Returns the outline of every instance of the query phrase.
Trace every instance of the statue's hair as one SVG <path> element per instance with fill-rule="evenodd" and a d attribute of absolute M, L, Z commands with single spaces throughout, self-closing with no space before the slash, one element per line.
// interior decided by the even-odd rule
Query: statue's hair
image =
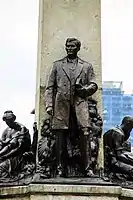
<path fill-rule="evenodd" d="M 81 43 L 78 39 L 74 38 L 67 38 L 65 46 L 68 42 L 74 42 L 78 48 L 79 50 L 81 46 Z"/>
<path fill-rule="evenodd" d="M 3 121 L 10 120 L 15 121 L 16 119 L 16 117 L 13 112 L 14 111 L 8 110 L 6 112 L 5 110 L 3 117 L 2 116 Z"/>
<path fill-rule="evenodd" d="M 122 123 L 120 124 L 133 124 L 133 117 L 129 116 L 125 116 L 122 120 Z"/>

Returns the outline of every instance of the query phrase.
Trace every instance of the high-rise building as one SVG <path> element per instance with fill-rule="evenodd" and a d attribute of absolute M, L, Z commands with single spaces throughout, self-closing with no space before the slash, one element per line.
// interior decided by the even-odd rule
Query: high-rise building
<path fill-rule="evenodd" d="M 103 106 L 104 124 L 104 132 L 113 127 L 120 124 L 123 117 L 126 116 L 133 116 L 133 94 L 125 94 L 123 90 L 122 83 L 123 82 L 105 81 L 107 82 L 103 82 Z M 131 137 L 131 141 L 133 147 L 133 132 L 132 130 Z"/>

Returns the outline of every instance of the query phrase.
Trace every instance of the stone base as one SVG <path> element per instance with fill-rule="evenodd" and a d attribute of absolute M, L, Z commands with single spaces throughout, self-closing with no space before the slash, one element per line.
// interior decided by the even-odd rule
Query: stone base
<path fill-rule="evenodd" d="M 132 200 L 133 198 L 133 190 L 128 189 L 124 189 L 118 186 L 108 186 L 88 185 L 68 185 L 62 184 L 64 185 L 58 184 L 32 184 L 28 186 L 24 186 L 4 187 L 0 187 L 0 199 L 4 199 L 9 200 L 13 199 L 16 200 Z"/>
<path fill-rule="evenodd" d="M 32 180 L 32 184 L 59 184 L 64 185 L 62 184 L 69 185 L 92 185 L 109 186 L 118 186 L 118 184 L 113 183 L 108 180 L 105 181 L 104 179 L 94 176 L 96 177 L 89 177 L 83 178 L 85 177 L 80 177 L 62 178 L 64 177 L 56 178 L 41 178 L 40 174 L 35 174 Z"/>

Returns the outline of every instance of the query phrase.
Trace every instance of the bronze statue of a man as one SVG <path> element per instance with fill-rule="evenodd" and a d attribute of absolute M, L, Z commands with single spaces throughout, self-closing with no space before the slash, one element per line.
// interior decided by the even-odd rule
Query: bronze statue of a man
<path fill-rule="evenodd" d="M 80 49 L 81 45 L 80 41 L 74 38 L 68 38 L 65 45 L 66 49 L 67 55 L 66 57 L 60 60 L 54 62 L 49 78 L 45 94 L 46 110 L 48 114 L 52 116 L 52 129 L 58 133 L 57 145 L 58 149 L 58 169 L 61 169 L 61 173 L 64 177 L 64 171 L 66 171 L 65 158 L 65 154 L 67 146 L 66 140 L 68 133 L 75 122 L 76 122 L 78 127 L 85 135 L 89 135 L 90 126 L 88 106 L 88 97 L 94 94 L 98 87 L 95 81 L 95 76 L 93 68 L 91 64 L 85 61 L 80 59 L 77 54 Z"/>

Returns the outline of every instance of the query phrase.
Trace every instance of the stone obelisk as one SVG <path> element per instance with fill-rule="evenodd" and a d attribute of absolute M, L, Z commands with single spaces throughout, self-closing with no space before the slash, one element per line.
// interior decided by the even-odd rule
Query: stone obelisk
<path fill-rule="evenodd" d="M 81 50 L 79 56 L 88 61 L 93 65 L 96 75 L 96 79 L 99 89 L 96 94 L 95 98 L 98 102 L 99 111 L 102 115 L 102 106 L 101 83 L 101 43 L 100 18 L 100 0 L 39 0 L 39 21 L 38 44 L 38 54 L 37 73 L 36 96 L 36 101 L 35 114 L 39 129 L 39 131 L 43 120 L 46 116 L 44 100 L 44 93 L 46 84 L 53 61 L 57 60 L 65 56 L 64 44 L 67 37 L 74 37 L 80 40 L 82 44 Z M 103 163 L 102 141 L 101 145 L 99 157 L 99 163 L 102 167 Z"/>

